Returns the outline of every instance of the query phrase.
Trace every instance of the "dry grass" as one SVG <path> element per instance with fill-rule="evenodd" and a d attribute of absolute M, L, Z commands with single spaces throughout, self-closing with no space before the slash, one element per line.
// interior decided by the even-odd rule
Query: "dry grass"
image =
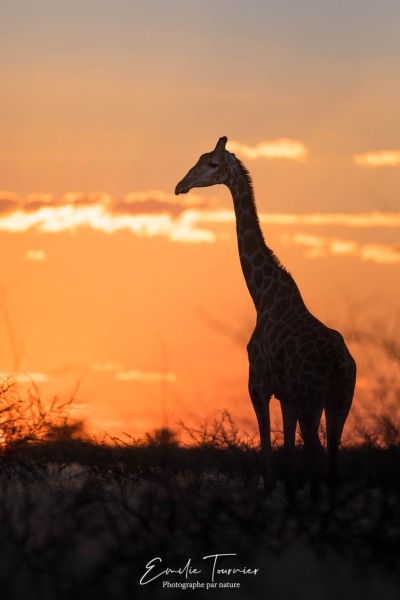
<path fill-rule="evenodd" d="M 251 439 L 243 437 L 227 412 L 191 434 L 193 443 L 190 447 L 179 446 L 175 432 L 160 430 L 141 440 L 130 438 L 97 441 L 74 438 L 76 430 L 67 427 L 63 435 L 49 436 L 48 415 L 44 409 L 40 435 L 35 440 L 32 433 L 4 448 L 1 464 L 0 531 L 2 597 L 15 599 L 106 598 L 122 600 L 136 598 L 175 598 L 184 591 L 162 589 L 161 580 L 140 587 L 139 582 L 149 559 L 160 556 L 171 569 L 185 565 L 189 557 L 198 562 L 206 555 L 218 552 L 237 552 L 239 563 L 261 570 L 256 578 L 237 577 L 242 590 L 208 590 L 203 596 L 218 592 L 218 597 L 289 598 L 296 592 L 296 597 L 333 598 L 396 598 L 399 592 L 400 482 L 398 475 L 400 447 L 394 445 L 386 449 L 370 445 L 341 449 L 341 489 L 337 505 L 333 511 L 324 501 L 317 511 L 311 511 L 302 473 L 301 446 L 298 450 L 299 475 L 298 506 L 296 512 L 287 507 L 281 482 L 269 499 L 262 496 L 258 465 L 258 450 Z M 277 447 L 274 452 L 275 469 L 281 474 L 281 450 Z"/>

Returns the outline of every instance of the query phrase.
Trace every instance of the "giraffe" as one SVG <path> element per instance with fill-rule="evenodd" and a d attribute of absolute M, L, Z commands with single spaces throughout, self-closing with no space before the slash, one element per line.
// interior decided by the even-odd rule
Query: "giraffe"
<path fill-rule="evenodd" d="M 310 313 L 293 278 L 266 244 L 260 227 L 250 175 L 242 163 L 226 149 L 227 137 L 221 137 L 213 151 L 202 155 L 176 187 L 175 194 L 188 193 L 192 188 L 224 184 L 231 191 L 235 213 L 239 256 L 244 277 L 256 310 L 256 324 L 247 348 L 249 363 L 248 389 L 258 423 L 261 447 L 261 467 L 265 493 L 270 493 L 276 484 L 271 462 L 271 446 L 269 402 L 273 394 L 280 402 L 284 429 L 285 487 L 288 499 L 294 501 L 294 456 L 296 427 L 299 422 L 310 483 L 310 497 L 313 505 L 318 501 L 323 453 L 318 431 L 323 411 L 326 419 L 329 488 L 333 496 L 336 487 L 338 450 L 344 425 L 351 406 L 355 385 L 356 365 L 340 333 L 326 326 Z"/>

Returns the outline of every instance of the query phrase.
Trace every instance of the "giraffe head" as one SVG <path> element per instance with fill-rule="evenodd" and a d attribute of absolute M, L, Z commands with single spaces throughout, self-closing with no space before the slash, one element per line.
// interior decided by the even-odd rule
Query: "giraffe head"
<path fill-rule="evenodd" d="M 211 152 L 201 155 L 197 163 L 193 166 L 182 180 L 177 185 L 175 191 L 176 195 L 189 192 L 193 187 L 204 187 L 226 183 L 230 171 L 228 157 L 232 155 L 224 149 L 227 142 L 226 136 L 220 138 L 214 150 Z"/>

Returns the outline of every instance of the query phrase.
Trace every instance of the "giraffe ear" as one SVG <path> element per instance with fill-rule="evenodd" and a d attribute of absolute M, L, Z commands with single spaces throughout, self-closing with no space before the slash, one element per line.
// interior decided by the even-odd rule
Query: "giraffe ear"
<path fill-rule="evenodd" d="M 227 137 L 225 136 L 224 136 L 220 138 L 213 152 L 213 155 L 217 157 L 220 157 L 223 153 L 224 152 L 227 141 Z"/>

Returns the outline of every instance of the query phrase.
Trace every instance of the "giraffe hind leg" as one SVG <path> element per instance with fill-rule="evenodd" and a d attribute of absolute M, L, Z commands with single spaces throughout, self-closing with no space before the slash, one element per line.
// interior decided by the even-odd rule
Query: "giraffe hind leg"
<path fill-rule="evenodd" d="M 310 496 L 311 506 L 314 507 L 318 504 L 320 496 L 320 491 L 321 475 L 323 463 L 323 451 L 318 432 L 320 422 L 322 413 L 322 408 L 316 412 L 299 415 L 299 422 L 304 444 L 304 451 L 308 476 L 310 483 Z"/>
<path fill-rule="evenodd" d="M 295 435 L 297 420 L 296 415 L 293 409 L 285 403 L 281 402 L 284 436 L 284 448 L 285 470 L 285 491 L 287 500 L 290 506 L 294 507 L 296 503 L 295 494 L 294 467 L 295 439 Z"/>
<path fill-rule="evenodd" d="M 325 408 L 328 463 L 328 485 L 331 505 L 334 505 L 336 501 L 338 472 L 338 453 L 343 430 L 348 415 L 351 407 L 354 393 L 357 367 L 355 362 L 345 346 L 342 337 L 341 339 L 343 344 L 341 348 L 341 359 L 334 387 L 328 396 Z"/>
<path fill-rule="evenodd" d="M 338 485 L 338 455 L 341 438 L 345 422 L 349 412 L 351 404 L 351 400 L 341 408 L 329 403 L 325 408 L 326 419 L 327 447 L 328 461 L 328 486 L 330 501 L 332 505 L 336 502 L 337 489 Z"/>
<path fill-rule="evenodd" d="M 354 392 L 356 371 L 355 363 L 352 361 L 348 363 L 348 368 L 343 372 L 342 377 L 337 383 L 334 391 L 328 399 L 325 409 L 327 442 L 328 464 L 328 485 L 331 504 L 335 504 L 338 484 L 338 453 L 343 430 L 348 415 L 351 407 Z"/>

